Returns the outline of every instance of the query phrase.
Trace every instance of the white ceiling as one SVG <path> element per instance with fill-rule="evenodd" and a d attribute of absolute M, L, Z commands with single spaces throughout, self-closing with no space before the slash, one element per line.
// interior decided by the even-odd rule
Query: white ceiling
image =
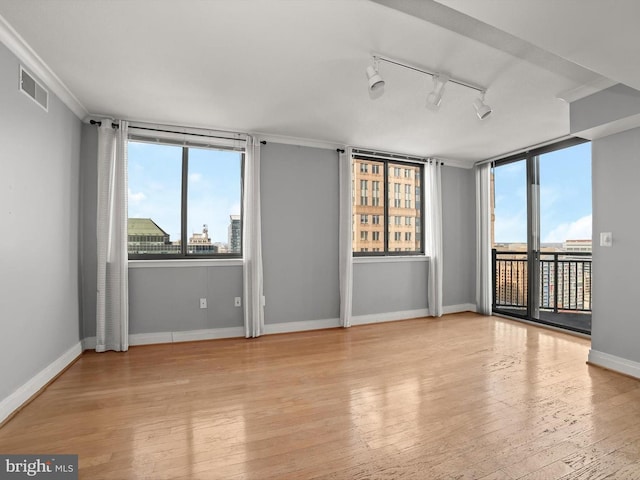
<path fill-rule="evenodd" d="M 569 133 L 569 106 L 556 97 L 566 91 L 592 92 L 617 80 L 640 88 L 640 77 L 631 50 L 640 45 L 640 34 L 631 27 L 631 12 L 637 19 L 640 2 L 577 0 L 542 2 L 535 0 L 501 1 L 475 0 L 381 0 L 374 2 L 363 0 L 132 0 L 125 2 L 101 0 L 0 0 L 0 14 L 61 80 L 89 113 L 142 121 L 266 134 L 269 138 L 292 137 L 420 155 L 431 155 L 470 163 L 565 135 Z M 382 63 L 380 70 L 386 81 L 386 93 L 374 101 L 368 95 L 365 70 L 374 52 L 488 87 L 486 100 L 495 111 L 487 120 L 479 122 L 470 103 L 477 97 L 472 90 L 449 84 L 439 113 L 424 107 L 431 84 L 430 77 Z M 610 13 L 612 3 L 623 5 L 612 21 L 591 36 L 592 20 Z M 584 3 L 588 19 L 580 22 Z M 612 56 L 607 48 L 620 48 Z"/>

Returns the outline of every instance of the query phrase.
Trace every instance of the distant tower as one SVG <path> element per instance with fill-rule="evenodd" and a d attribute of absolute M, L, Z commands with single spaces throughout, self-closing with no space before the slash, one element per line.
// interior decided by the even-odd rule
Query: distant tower
<path fill-rule="evenodd" d="M 241 221 L 239 215 L 230 215 L 230 221 L 228 233 L 229 239 L 229 253 L 241 253 Z"/>

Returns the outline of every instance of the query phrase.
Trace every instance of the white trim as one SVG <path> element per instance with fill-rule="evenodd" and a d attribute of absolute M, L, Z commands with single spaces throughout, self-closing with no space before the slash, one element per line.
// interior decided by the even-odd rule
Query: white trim
<path fill-rule="evenodd" d="M 129 334 L 129 346 L 149 345 L 170 343 L 229 338 L 240 338 L 244 337 L 244 327 L 226 327 L 224 328 L 219 328 L 196 330 L 170 332 L 155 332 L 147 333 Z M 95 348 L 95 337 L 88 337 L 82 340 L 82 346 L 84 350 L 91 350 Z"/>
<path fill-rule="evenodd" d="M 640 379 L 640 363 L 620 357 L 596 350 L 590 349 L 588 357 L 588 363 L 594 365 L 606 368 L 613 371 L 631 376 Z"/>
<path fill-rule="evenodd" d="M 430 316 L 429 309 L 419 309 L 413 310 L 391 312 L 353 316 L 351 323 L 353 325 L 359 325 L 376 323 L 393 321 L 404 320 Z"/>
<path fill-rule="evenodd" d="M 447 306 L 443 306 L 443 315 L 449 314 L 467 312 L 476 312 L 476 305 L 471 303 L 467 303 L 465 304 L 451 305 Z"/>
<path fill-rule="evenodd" d="M 164 260 L 160 259 L 148 260 L 129 260 L 128 265 L 129 269 L 136 268 L 169 268 L 200 267 L 218 267 L 239 266 L 243 266 L 243 260 L 234 258 L 235 259 L 170 259 Z"/>
<path fill-rule="evenodd" d="M 429 262 L 430 257 L 423 255 L 418 255 L 414 256 L 353 256 L 353 264 L 368 263 L 392 263 L 415 262 Z"/>
<path fill-rule="evenodd" d="M 25 383 L 19 387 L 11 394 L 0 402 L 0 423 L 12 414 L 18 410 L 28 401 L 75 360 L 78 356 L 82 354 L 82 344 L 79 342 L 72 347 Z"/>
<path fill-rule="evenodd" d="M 83 351 L 88 350 L 95 350 L 96 344 L 96 338 L 97 337 L 94 336 L 90 337 L 85 337 L 85 338 L 81 340 L 81 344 L 82 348 Z"/>
<path fill-rule="evenodd" d="M 274 334 L 294 332 L 298 332 L 331 328 L 336 328 L 340 326 L 340 318 L 332 318 L 330 319 L 314 320 L 290 322 L 286 322 L 271 324 L 265 323 L 264 330 L 264 334 Z"/>
<path fill-rule="evenodd" d="M 220 328 L 186 331 L 176 332 L 172 332 L 173 342 L 174 343 L 190 341 L 205 340 L 229 338 L 243 338 L 245 333 L 244 327 L 227 327 L 225 328 Z"/>
<path fill-rule="evenodd" d="M 87 116 L 88 112 L 84 106 L 73 94 L 53 71 L 38 55 L 9 23 L 0 14 L 0 41 L 43 83 L 81 120 Z"/>
<path fill-rule="evenodd" d="M 129 334 L 128 339 L 130 346 L 139 345 L 148 345 L 168 343 L 172 343 L 173 341 L 172 332 L 155 332 L 153 333 L 149 333 Z"/>

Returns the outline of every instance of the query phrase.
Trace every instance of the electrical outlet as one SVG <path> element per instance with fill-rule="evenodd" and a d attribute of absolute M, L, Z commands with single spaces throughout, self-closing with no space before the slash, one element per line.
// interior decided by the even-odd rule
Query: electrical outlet
<path fill-rule="evenodd" d="M 241 307 L 241 297 L 235 297 L 234 299 L 234 303 L 235 307 Z"/>
<path fill-rule="evenodd" d="M 200 308 L 202 309 L 206 309 L 207 307 L 207 299 L 205 298 L 200 298 Z"/>

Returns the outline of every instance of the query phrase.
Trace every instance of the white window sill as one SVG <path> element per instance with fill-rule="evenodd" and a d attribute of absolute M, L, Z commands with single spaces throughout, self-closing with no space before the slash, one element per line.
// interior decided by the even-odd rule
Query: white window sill
<path fill-rule="evenodd" d="M 414 262 L 428 262 L 430 257 L 423 255 L 417 255 L 413 256 L 371 256 L 353 257 L 353 264 L 368 263 L 391 263 Z"/>
<path fill-rule="evenodd" d="M 170 259 L 164 260 L 160 259 L 148 260 L 128 260 L 128 268 L 167 268 L 202 267 L 214 267 L 243 266 L 243 260 L 239 258 L 234 258 L 232 259 Z"/>

